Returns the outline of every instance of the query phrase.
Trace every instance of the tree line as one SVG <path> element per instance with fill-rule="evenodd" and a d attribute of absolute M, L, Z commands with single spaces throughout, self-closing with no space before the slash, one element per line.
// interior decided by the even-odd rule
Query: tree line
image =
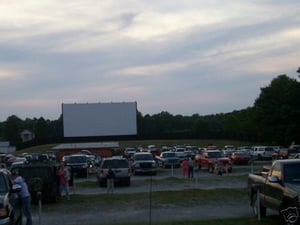
<path fill-rule="evenodd" d="M 137 112 L 137 136 L 131 137 L 103 137 L 104 140 L 118 140 L 126 138 L 134 139 L 226 139 L 239 140 L 253 142 L 265 142 L 274 145 L 280 145 L 289 146 L 292 142 L 300 144 L 300 134 L 299 130 L 300 120 L 300 84 L 297 80 L 286 75 L 279 75 L 271 81 L 269 85 L 261 88 L 261 92 L 255 101 L 253 105 L 245 109 L 233 111 L 229 113 L 221 113 L 209 115 L 204 115 L 194 114 L 191 116 L 173 115 L 165 111 L 151 115 Z M 71 140 L 66 140 L 63 136 L 63 122 L 62 115 L 56 120 L 52 121 L 42 118 L 44 117 L 23 120 L 12 114 L 6 121 L 0 123 L 0 136 L 4 140 L 8 141 L 19 149 L 36 145 L 67 142 Z M 35 133 L 35 138 L 31 141 L 22 143 L 20 133 L 23 129 L 27 129 Z M 76 138 L 71 141 L 80 141 Z M 94 139 L 91 136 L 89 140 Z"/>

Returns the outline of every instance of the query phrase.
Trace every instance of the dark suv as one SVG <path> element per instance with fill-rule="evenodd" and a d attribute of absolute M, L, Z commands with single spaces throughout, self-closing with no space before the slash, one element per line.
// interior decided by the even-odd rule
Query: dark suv
<path fill-rule="evenodd" d="M 37 193 L 40 192 L 42 193 L 42 199 L 52 202 L 56 202 L 59 196 L 59 185 L 57 173 L 57 166 L 52 163 L 40 163 L 31 163 L 17 164 L 12 166 L 11 172 L 17 171 L 25 180 L 28 185 L 29 190 L 33 201 L 37 201 L 38 199 Z"/>
<path fill-rule="evenodd" d="M 98 167 L 97 177 L 99 184 L 100 187 L 106 186 L 106 176 L 109 168 L 111 168 L 115 174 L 115 178 L 114 180 L 115 184 L 122 184 L 122 183 L 128 186 L 130 185 L 130 171 L 131 171 L 128 160 L 127 159 L 120 156 L 112 156 L 114 157 L 104 158 L 99 168 Z"/>
<path fill-rule="evenodd" d="M 88 176 L 88 172 L 89 158 L 84 154 L 72 154 L 74 155 L 69 155 L 65 158 L 66 164 L 67 166 L 71 168 L 71 172 L 79 177 L 86 177 Z"/>
<path fill-rule="evenodd" d="M 12 182 L 9 171 L 5 169 L 0 169 L 0 224 L 3 225 L 21 225 L 22 223 L 22 217 L 21 202 L 19 198 L 17 192 L 21 191 L 21 186 Z"/>

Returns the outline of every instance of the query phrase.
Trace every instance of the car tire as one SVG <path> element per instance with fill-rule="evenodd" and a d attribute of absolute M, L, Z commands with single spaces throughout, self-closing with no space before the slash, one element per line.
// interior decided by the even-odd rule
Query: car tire
<path fill-rule="evenodd" d="M 266 215 L 266 207 L 264 207 L 260 202 L 259 209 L 258 207 L 257 204 L 257 193 L 256 191 L 253 195 L 252 193 L 251 201 L 251 205 L 253 213 L 256 218 L 258 218 L 258 209 L 261 210 L 260 211 L 260 215 L 261 217 L 265 217 Z"/>

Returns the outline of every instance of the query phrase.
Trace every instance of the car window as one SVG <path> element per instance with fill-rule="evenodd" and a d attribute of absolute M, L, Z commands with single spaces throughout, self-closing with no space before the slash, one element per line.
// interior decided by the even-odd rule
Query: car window
<path fill-rule="evenodd" d="M 167 157 L 176 157 L 175 153 L 166 153 L 162 156 Z"/>
<path fill-rule="evenodd" d="M 300 172 L 299 174 L 300 169 L 300 165 L 297 163 L 293 163 L 285 165 L 284 166 L 284 178 L 285 182 L 294 183 L 299 183 L 300 181 Z"/>
<path fill-rule="evenodd" d="M 7 189 L 5 177 L 4 178 L 3 174 L 0 174 L 0 193 L 4 193 L 7 192 Z"/>
<path fill-rule="evenodd" d="M 208 157 L 211 158 L 219 158 L 223 157 L 223 154 L 220 152 L 208 152 Z"/>
<path fill-rule="evenodd" d="M 125 168 L 129 167 L 129 165 L 127 161 L 125 160 L 121 160 L 114 159 L 110 160 L 105 160 L 103 163 L 102 169 L 103 167 L 104 169 L 109 167 L 114 168 Z"/>
<path fill-rule="evenodd" d="M 80 163 L 88 161 L 86 160 L 88 159 L 84 156 L 71 156 L 67 158 L 69 164 L 70 163 Z"/>
<path fill-rule="evenodd" d="M 44 180 L 53 179 L 54 174 L 52 172 L 51 168 L 47 167 L 29 167 L 25 168 L 26 167 L 22 168 L 20 172 L 22 176 L 26 179 L 34 177 L 38 177 L 43 179 Z"/>
<path fill-rule="evenodd" d="M 266 149 L 265 147 L 265 151 L 273 151 L 275 150 L 271 147 L 267 147 Z"/>
<path fill-rule="evenodd" d="M 137 154 L 139 155 L 135 155 L 135 160 L 152 160 L 153 158 L 152 154 Z"/>

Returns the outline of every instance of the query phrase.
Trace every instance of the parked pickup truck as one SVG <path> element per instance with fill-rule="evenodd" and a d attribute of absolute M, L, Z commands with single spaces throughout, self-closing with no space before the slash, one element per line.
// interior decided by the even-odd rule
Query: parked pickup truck
<path fill-rule="evenodd" d="M 167 152 L 162 152 L 160 155 L 155 157 L 156 160 L 159 166 L 165 168 L 169 167 L 179 168 L 181 164 L 180 163 L 180 159 L 176 156 L 175 152 L 169 151 L 165 151 Z"/>
<path fill-rule="evenodd" d="M 267 208 L 275 210 L 279 212 L 283 217 L 287 224 L 299 224 L 300 194 L 300 159 L 285 159 L 283 160 L 275 160 L 272 164 L 271 168 L 265 167 L 262 172 L 258 173 L 250 173 L 248 179 L 248 187 L 250 191 L 250 198 L 251 206 L 253 210 L 255 216 L 260 216 L 262 217 L 266 215 L 266 210 Z"/>
<path fill-rule="evenodd" d="M 204 150 L 201 152 L 202 153 L 195 156 L 195 161 L 198 168 L 207 169 L 208 169 L 208 171 L 212 173 L 214 171 L 214 167 L 216 163 L 222 164 L 223 168 L 228 167 L 228 172 L 232 172 L 232 168 L 231 163 L 229 158 L 224 156 L 224 154 L 219 150 Z"/>

